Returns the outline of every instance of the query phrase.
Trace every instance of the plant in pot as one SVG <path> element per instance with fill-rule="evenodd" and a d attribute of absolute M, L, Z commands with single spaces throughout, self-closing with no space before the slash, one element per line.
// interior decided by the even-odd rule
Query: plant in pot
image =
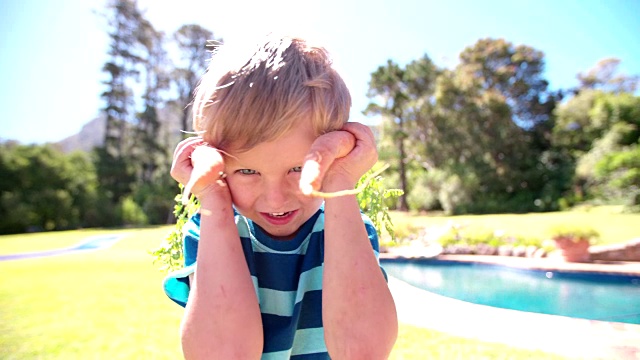
<path fill-rule="evenodd" d="M 556 248 L 560 251 L 560 255 L 568 262 L 586 262 L 590 260 L 589 247 L 594 244 L 599 240 L 599 233 L 594 229 L 587 227 L 563 226 L 553 228 L 551 238 L 554 240 Z"/>

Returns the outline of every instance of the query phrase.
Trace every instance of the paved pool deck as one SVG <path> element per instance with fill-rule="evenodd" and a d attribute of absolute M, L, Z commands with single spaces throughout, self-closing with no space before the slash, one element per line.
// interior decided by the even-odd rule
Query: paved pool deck
<path fill-rule="evenodd" d="M 518 311 L 475 304 L 438 295 L 415 287 L 395 278 L 391 277 L 388 282 L 397 307 L 399 322 L 444 332 L 454 335 L 490 342 L 501 343 L 520 348 L 550 352 L 576 359 L 631 359 L 640 360 L 640 325 L 590 320 Z M 499 256 L 455 255 L 439 255 L 437 259 L 460 261 L 467 261 L 503 265 L 531 269 L 583 271 L 606 273 L 640 275 L 640 263 L 626 262 L 604 263 L 600 262 L 586 263 L 569 263 L 550 258 L 537 259 Z M 420 254 L 397 254 L 381 254 L 381 258 L 421 258 Z M 629 301 L 640 301 L 640 298 Z"/>

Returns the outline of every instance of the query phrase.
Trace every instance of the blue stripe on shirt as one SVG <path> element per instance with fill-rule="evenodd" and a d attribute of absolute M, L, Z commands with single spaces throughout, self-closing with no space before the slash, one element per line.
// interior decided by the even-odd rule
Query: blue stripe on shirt
<path fill-rule="evenodd" d="M 319 329 L 323 332 L 322 321 L 322 311 L 315 311 L 322 308 L 322 291 L 313 291 L 305 294 L 303 300 L 295 305 L 290 316 L 282 316 L 263 313 L 262 318 L 264 338 L 264 352 L 278 351 L 288 349 L 293 345 L 299 331 L 306 329 Z M 296 334 L 292 339 L 291 335 L 295 330 Z M 323 342 L 321 346 L 325 346 Z"/>
<path fill-rule="evenodd" d="M 328 359 L 322 321 L 322 280 L 324 257 L 324 216 L 322 208 L 302 226 L 294 239 L 286 241 L 272 239 L 250 220 L 236 213 L 235 220 L 246 261 L 250 271 L 261 308 L 264 339 L 263 359 Z M 200 214 L 193 216 L 183 229 L 184 244 L 185 268 L 168 276 L 165 282 L 165 291 L 170 298 L 185 307 L 189 290 L 188 275 L 195 267 L 200 228 Z M 378 257 L 378 243 L 375 229 L 367 218 L 363 216 L 364 221 L 374 253 Z"/>
<path fill-rule="evenodd" d="M 249 268 L 252 275 L 260 274 L 260 280 L 259 285 L 262 287 L 285 291 L 293 291 L 297 289 L 299 277 L 306 272 L 319 266 L 322 266 L 323 260 L 322 252 L 319 244 L 320 238 L 311 239 L 309 249 L 305 255 L 289 255 L 266 253 L 252 253 L 253 266 Z"/>

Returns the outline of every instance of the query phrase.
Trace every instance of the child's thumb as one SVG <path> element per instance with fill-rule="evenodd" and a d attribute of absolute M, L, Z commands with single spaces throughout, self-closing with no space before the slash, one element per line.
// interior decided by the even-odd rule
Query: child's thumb
<path fill-rule="evenodd" d="M 309 195 L 315 190 L 320 189 L 323 178 L 326 173 L 335 159 L 347 156 L 352 151 L 355 146 L 356 142 L 354 135 L 346 131 L 332 131 L 317 138 L 312 145 L 305 159 L 300 178 L 300 189 L 304 195 Z"/>

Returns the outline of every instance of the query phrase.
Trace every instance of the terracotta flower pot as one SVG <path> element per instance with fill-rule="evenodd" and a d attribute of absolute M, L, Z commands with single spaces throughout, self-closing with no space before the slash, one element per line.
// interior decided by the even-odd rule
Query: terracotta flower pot
<path fill-rule="evenodd" d="M 565 261 L 570 262 L 588 262 L 590 259 L 589 247 L 590 245 L 589 239 L 581 238 L 577 240 L 571 237 L 559 237 L 554 239 L 556 244 L 556 247 L 560 250 L 561 254 Z"/>

